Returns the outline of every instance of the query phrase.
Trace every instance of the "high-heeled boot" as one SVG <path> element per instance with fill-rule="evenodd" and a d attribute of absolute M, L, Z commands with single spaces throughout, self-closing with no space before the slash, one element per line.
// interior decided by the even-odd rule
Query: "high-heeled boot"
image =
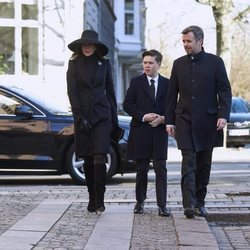
<path fill-rule="evenodd" d="M 86 165 L 84 164 L 85 179 L 89 195 L 89 200 L 88 204 L 87 209 L 89 212 L 94 212 L 96 211 L 95 198 L 95 187 L 94 170 L 94 164 L 92 165 Z"/>
<path fill-rule="evenodd" d="M 102 212 L 105 210 L 104 201 L 104 196 L 106 189 L 105 185 L 106 183 L 106 165 L 104 164 L 95 164 L 94 168 L 95 186 L 95 194 L 96 208 L 96 212 Z"/>

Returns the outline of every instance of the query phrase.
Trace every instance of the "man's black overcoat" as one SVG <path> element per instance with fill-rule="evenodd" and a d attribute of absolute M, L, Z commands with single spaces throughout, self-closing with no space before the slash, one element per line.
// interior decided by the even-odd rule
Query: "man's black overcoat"
<path fill-rule="evenodd" d="M 212 54 L 202 51 L 194 56 L 187 55 L 175 60 L 173 65 L 168 93 L 168 99 L 166 111 L 166 124 L 176 125 L 176 136 L 177 144 L 179 149 L 194 149 L 198 152 L 199 151 L 213 148 L 215 146 L 223 146 L 223 130 L 217 131 L 216 128 L 217 119 L 222 118 L 229 119 L 231 102 L 231 89 L 224 64 L 221 58 Z"/>
<path fill-rule="evenodd" d="M 156 113 L 160 115 L 164 115 L 165 111 L 167 92 L 169 81 L 168 79 L 160 75 L 158 81 L 158 86 L 156 99 L 153 99 L 150 94 L 150 89 L 146 74 L 141 75 L 136 77 L 131 80 L 130 85 L 126 93 L 125 98 L 123 105 L 124 109 L 128 114 L 132 116 L 130 127 L 130 132 L 128 140 L 128 146 L 127 157 L 134 160 L 139 159 L 167 159 L 167 151 L 168 137 L 165 128 L 164 123 L 154 128 L 153 128 L 146 122 L 142 121 L 144 115 L 148 113 Z"/>

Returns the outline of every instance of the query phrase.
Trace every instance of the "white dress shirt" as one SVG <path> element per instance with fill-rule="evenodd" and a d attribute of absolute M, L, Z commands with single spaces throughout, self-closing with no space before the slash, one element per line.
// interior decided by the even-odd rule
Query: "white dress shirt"
<path fill-rule="evenodd" d="M 159 75 L 157 74 L 158 75 L 154 78 L 151 78 L 151 77 L 147 75 L 147 77 L 149 85 L 151 85 L 150 79 L 151 81 L 151 79 L 155 81 L 154 83 L 155 87 L 155 98 L 157 95 L 158 83 Z"/>

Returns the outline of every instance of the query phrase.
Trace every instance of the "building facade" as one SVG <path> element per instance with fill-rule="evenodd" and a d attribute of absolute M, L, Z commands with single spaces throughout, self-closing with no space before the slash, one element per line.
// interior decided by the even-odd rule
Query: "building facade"
<path fill-rule="evenodd" d="M 35 91 L 39 90 L 39 92 L 60 102 L 68 105 L 65 76 L 71 53 L 66 46 L 73 40 L 80 38 L 81 32 L 85 29 L 93 29 L 99 33 L 99 39 L 109 47 L 109 57 L 113 67 L 115 85 L 118 102 L 122 102 L 125 90 L 128 84 L 128 79 L 133 73 L 138 61 L 136 58 L 141 51 L 144 43 L 144 37 L 141 25 L 140 18 L 141 11 L 145 6 L 144 1 L 136 0 L 66 0 L 0 0 L 0 84 L 8 84 L 25 87 Z"/>
<path fill-rule="evenodd" d="M 117 92 L 117 101 L 120 108 L 122 109 L 122 103 L 131 78 L 138 74 L 142 72 L 141 55 L 145 48 L 145 40 L 144 36 L 145 26 L 145 0 L 121 0 L 119 1 L 115 1 L 114 6 L 114 10 L 117 17 L 117 20 L 115 24 L 115 52 L 116 50 L 115 59 L 116 63 L 115 65 L 115 69 Z"/>

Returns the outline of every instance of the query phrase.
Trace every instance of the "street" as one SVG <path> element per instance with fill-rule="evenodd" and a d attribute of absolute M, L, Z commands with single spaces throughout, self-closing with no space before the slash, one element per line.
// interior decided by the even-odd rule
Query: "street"
<path fill-rule="evenodd" d="M 36 186 L 40 186 L 49 189 L 49 186 L 56 186 L 54 185 L 62 186 L 65 188 L 70 186 L 70 188 L 80 188 L 76 184 L 75 186 L 69 175 L 64 175 L 60 176 L 54 175 L 0 175 L 0 190 L 6 190 L 6 186 L 12 187 L 10 189 L 29 188 L 33 188 Z M 249 163 L 225 162 L 213 163 L 212 168 L 210 181 L 210 185 L 219 185 L 219 184 L 227 186 L 230 185 L 238 185 L 244 183 L 248 183 L 250 175 L 250 160 Z M 135 173 L 125 173 L 123 176 L 119 174 L 115 175 L 112 179 L 108 184 L 110 186 L 114 186 L 125 187 L 135 183 Z M 179 184 L 181 175 L 180 170 L 180 163 L 167 163 L 168 175 L 168 184 Z M 154 173 L 153 169 L 150 169 L 149 174 L 149 183 L 154 183 Z"/>
<path fill-rule="evenodd" d="M 238 185 L 242 183 L 249 183 L 250 171 L 250 163 L 232 163 L 228 162 L 226 163 L 220 162 L 222 163 L 213 163 L 212 166 L 211 176 L 210 181 L 210 185 L 219 185 L 219 184 L 227 186 L 228 185 Z M 167 163 L 168 175 L 168 185 L 175 184 L 179 184 L 181 176 L 180 169 L 180 163 Z M 124 176 L 118 175 L 114 176 L 111 183 L 114 184 L 127 185 L 130 183 L 135 183 L 135 174 L 124 174 Z M 149 174 L 149 182 L 154 182 L 154 171 L 150 169 Z"/>

